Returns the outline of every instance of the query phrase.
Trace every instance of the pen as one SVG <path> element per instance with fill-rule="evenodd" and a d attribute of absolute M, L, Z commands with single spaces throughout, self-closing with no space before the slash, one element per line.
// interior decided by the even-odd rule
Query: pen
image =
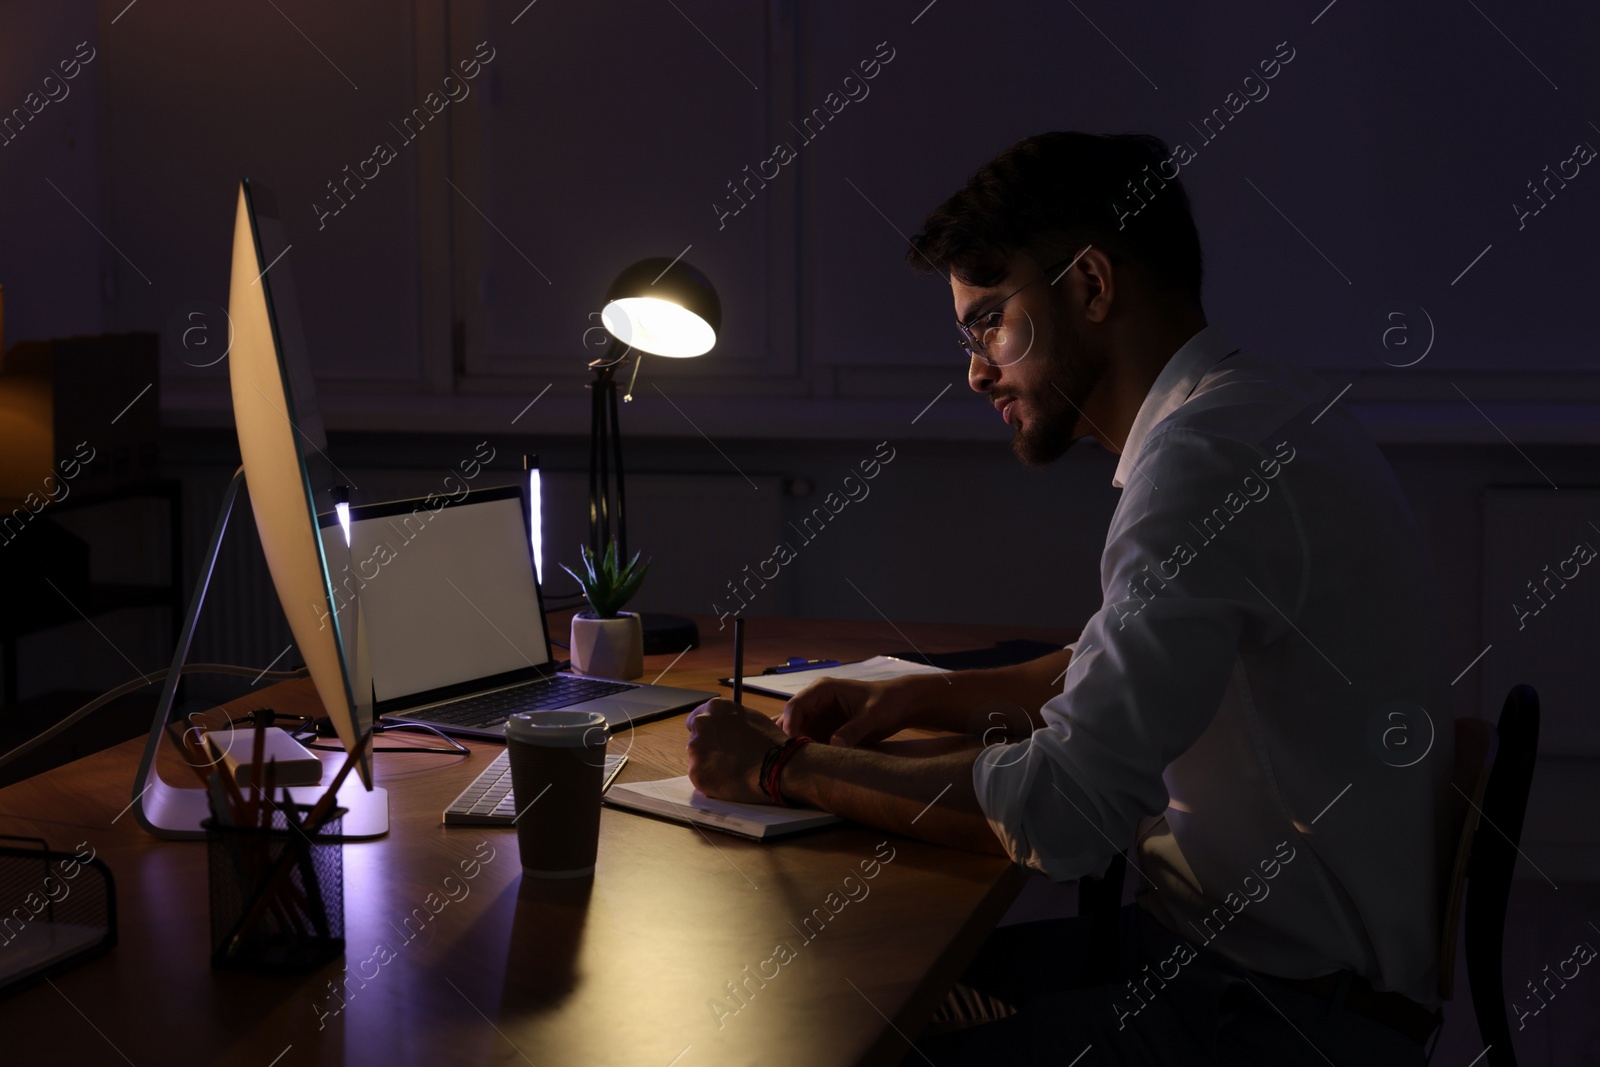
<path fill-rule="evenodd" d="M 744 644 L 744 620 L 737 616 L 734 621 L 734 662 L 732 692 L 732 700 L 735 705 L 742 706 L 742 679 Z"/>
<path fill-rule="evenodd" d="M 839 661 L 830 659 L 807 660 L 802 657 L 790 657 L 787 664 L 765 668 L 764 674 L 773 675 L 840 666 Z"/>

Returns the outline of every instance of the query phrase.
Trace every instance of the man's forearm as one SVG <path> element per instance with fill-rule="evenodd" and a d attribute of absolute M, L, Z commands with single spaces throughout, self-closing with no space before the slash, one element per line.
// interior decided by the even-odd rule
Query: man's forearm
<path fill-rule="evenodd" d="M 825 810 L 874 827 L 930 841 L 985 852 L 1005 854 L 980 807 L 972 784 L 973 764 L 980 750 L 974 749 L 931 758 L 905 758 L 864 750 L 813 744 L 802 747 L 783 768 L 779 782 L 783 794 L 793 802 Z"/>
<path fill-rule="evenodd" d="M 1009 725 L 1022 736 L 1008 738 L 1017 741 L 1031 729 L 1044 725 L 1038 712 L 1044 703 L 1061 692 L 1061 679 L 1069 665 L 1074 652 L 1063 649 L 1028 662 L 1005 667 L 945 673 L 910 675 L 896 681 L 911 688 L 918 727 L 982 734 L 997 725 Z M 999 740 L 999 734 L 989 734 L 992 739 Z M 1023 715 L 1029 725 L 1024 728 Z"/>

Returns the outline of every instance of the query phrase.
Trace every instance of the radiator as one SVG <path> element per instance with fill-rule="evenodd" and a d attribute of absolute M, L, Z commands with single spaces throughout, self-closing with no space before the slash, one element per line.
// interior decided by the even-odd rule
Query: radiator
<path fill-rule="evenodd" d="M 738 577 L 742 567 L 768 557 L 783 536 L 785 509 L 783 480 L 769 476 L 630 474 L 627 479 L 627 518 L 629 550 L 651 560 L 651 569 L 632 607 L 642 610 L 697 614 L 712 614 L 714 601 L 727 599 L 726 583 Z M 546 478 L 545 587 L 547 593 L 573 591 L 575 582 L 557 567 L 558 562 L 580 570 L 579 546 L 587 541 L 587 475 L 555 473 Z M 793 614 L 793 583 L 774 584 L 750 610 L 759 615 Z"/>
<path fill-rule="evenodd" d="M 216 562 L 188 657 L 188 662 L 220 662 L 264 668 L 292 643 L 288 626 L 277 600 L 255 528 L 254 519 L 246 494 L 239 494 Z M 220 469 L 184 478 L 185 526 L 184 535 L 185 591 L 192 593 L 232 473 Z M 277 670 L 300 661 L 292 650 L 277 662 Z"/>

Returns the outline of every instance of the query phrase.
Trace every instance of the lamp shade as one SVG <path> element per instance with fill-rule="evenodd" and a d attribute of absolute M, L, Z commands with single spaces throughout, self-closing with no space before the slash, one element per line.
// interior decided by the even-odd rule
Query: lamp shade
<path fill-rule="evenodd" d="M 610 334 L 631 347 L 653 355 L 682 358 L 702 355 L 713 347 L 721 322 L 721 303 L 712 284 L 700 271 L 682 260 L 655 257 L 638 261 L 621 272 L 608 290 L 601 320 Z"/>

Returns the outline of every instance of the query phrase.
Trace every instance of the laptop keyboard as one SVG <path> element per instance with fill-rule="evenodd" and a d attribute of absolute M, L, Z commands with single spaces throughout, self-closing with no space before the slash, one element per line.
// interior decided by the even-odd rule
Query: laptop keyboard
<path fill-rule="evenodd" d="M 404 718 L 449 726 L 486 729 L 504 724 L 512 714 L 526 711 L 556 709 L 637 688 L 634 684 L 559 675 L 550 678 L 489 693 L 471 696 L 422 711 L 404 714 Z"/>
<path fill-rule="evenodd" d="M 446 825 L 513 826 L 516 817 L 508 752 L 500 752 L 489 765 L 445 810 L 443 820 Z M 626 755 L 614 754 L 605 756 L 601 793 L 608 789 L 626 761 Z"/>

